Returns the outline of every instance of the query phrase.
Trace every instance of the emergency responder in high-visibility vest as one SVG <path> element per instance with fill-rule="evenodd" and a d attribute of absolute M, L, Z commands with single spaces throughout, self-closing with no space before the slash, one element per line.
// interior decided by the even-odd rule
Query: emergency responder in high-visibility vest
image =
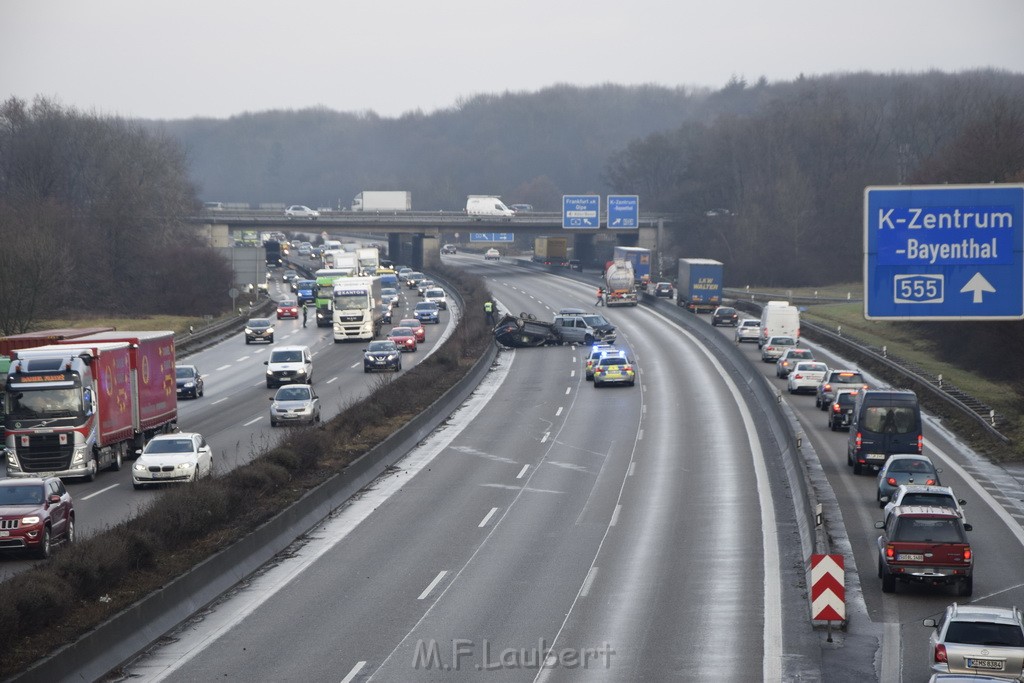
<path fill-rule="evenodd" d="M 492 325 L 496 324 L 495 323 L 494 316 L 494 303 L 491 299 L 484 302 L 484 310 L 486 317 L 488 323 Z"/>

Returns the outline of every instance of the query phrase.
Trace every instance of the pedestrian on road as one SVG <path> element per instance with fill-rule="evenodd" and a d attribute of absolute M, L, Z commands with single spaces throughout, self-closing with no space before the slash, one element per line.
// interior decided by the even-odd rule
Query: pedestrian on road
<path fill-rule="evenodd" d="M 605 291 L 603 287 L 599 287 L 597 291 L 597 300 L 594 306 L 601 306 L 605 305 Z"/>
<path fill-rule="evenodd" d="M 487 322 L 493 326 L 495 323 L 494 315 L 495 305 L 493 300 L 487 300 L 484 304 L 484 310 Z"/>
<path fill-rule="evenodd" d="M 305 304 L 304 304 L 302 308 L 303 314 L 302 312 L 303 326 L 305 328 L 307 324 L 308 308 Z"/>

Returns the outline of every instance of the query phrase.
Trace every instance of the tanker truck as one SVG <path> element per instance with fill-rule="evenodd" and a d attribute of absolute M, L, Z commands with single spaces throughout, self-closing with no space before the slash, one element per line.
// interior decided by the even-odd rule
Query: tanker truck
<path fill-rule="evenodd" d="M 607 263 L 604 277 L 605 281 L 606 306 L 636 306 L 638 302 L 637 292 L 632 264 L 628 259 L 615 259 Z"/>

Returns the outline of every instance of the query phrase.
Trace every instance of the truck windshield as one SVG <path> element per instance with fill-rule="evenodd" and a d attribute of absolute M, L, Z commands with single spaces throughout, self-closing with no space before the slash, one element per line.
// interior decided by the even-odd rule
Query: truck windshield
<path fill-rule="evenodd" d="M 335 310 L 363 310 L 368 308 L 368 297 L 364 294 L 356 294 L 354 295 L 337 295 L 334 299 L 334 306 Z"/>
<path fill-rule="evenodd" d="M 20 391 L 11 391 L 8 395 L 9 402 L 7 415 L 14 418 L 73 417 L 82 411 L 82 400 L 80 388 L 70 388 L 36 389 Z"/>

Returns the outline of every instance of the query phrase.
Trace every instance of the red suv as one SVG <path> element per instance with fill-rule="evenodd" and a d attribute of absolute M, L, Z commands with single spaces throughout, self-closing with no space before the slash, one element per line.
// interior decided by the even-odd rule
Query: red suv
<path fill-rule="evenodd" d="M 965 532 L 972 529 L 971 524 L 964 524 L 956 510 L 942 507 L 909 505 L 895 507 L 885 522 L 876 522 L 875 527 L 884 530 L 878 541 L 878 575 L 882 582 L 882 592 L 895 593 L 897 580 L 935 585 L 957 585 L 959 596 L 970 596 L 973 591 L 973 554 Z"/>
<path fill-rule="evenodd" d="M 57 542 L 72 543 L 75 538 L 75 515 L 71 496 L 60 479 L 56 477 L 17 479 L 0 479 L 0 550 L 28 550 L 41 558 L 49 557 L 53 544 Z"/>

